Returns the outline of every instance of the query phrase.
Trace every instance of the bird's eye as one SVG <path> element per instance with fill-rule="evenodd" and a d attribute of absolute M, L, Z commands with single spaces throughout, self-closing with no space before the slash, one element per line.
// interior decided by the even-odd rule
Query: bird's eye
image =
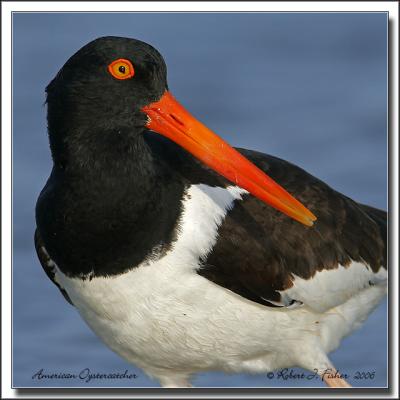
<path fill-rule="evenodd" d="M 132 64 L 129 60 L 125 59 L 118 59 L 110 63 L 108 67 L 108 70 L 113 77 L 120 80 L 128 79 L 133 77 L 135 72 Z"/>

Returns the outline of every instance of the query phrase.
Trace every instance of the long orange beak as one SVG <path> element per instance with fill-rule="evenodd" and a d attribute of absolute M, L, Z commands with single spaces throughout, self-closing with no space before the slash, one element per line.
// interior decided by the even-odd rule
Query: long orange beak
<path fill-rule="evenodd" d="M 142 108 L 149 118 L 147 125 L 148 128 L 170 139 L 185 149 L 205 164 L 236 185 L 246 190 L 256 197 L 292 218 L 308 226 L 312 226 L 316 218 L 311 212 L 285 190 L 262 171 L 217 135 L 196 119 L 166 90 L 160 100 Z"/>

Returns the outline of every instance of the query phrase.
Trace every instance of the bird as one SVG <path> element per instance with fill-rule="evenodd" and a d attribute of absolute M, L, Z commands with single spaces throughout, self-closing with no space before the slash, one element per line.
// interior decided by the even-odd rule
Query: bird
<path fill-rule="evenodd" d="M 68 59 L 46 88 L 47 128 L 53 164 L 50 175 L 37 200 L 34 242 L 39 261 L 47 276 L 106 346 L 165 387 L 190 387 L 193 376 L 204 371 L 263 374 L 283 368 L 299 367 L 312 372 L 329 387 L 343 388 L 351 386 L 329 358 L 329 353 L 339 347 L 342 339 L 359 327 L 387 293 L 387 212 L 354 201 L 294 164 L 261 152 L 233 147 L 189 113 L 174 97 L 168 87 L 166 63 L 159 51 L 145 42 L 132 38 L 105 36 L 89 42 Z"/>

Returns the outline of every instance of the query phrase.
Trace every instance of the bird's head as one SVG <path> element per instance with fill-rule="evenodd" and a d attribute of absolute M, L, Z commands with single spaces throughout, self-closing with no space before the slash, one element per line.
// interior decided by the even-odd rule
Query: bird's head
<path fill-rule="evenodd" d="M 68 153 L 68 144 L 74 142 L 76 147 L 83 149 L 98 139 L 100 134 L 107 146 L 116 146 L 119 138 L 130 137 L 141 134 L 148 129 L 160 134 L 175 142 L 202 162 L 230 181 L 246 190 L 263 201 L 305 225 L 311 226 L 316 218 L 311 212 L 258 168 L 222 139 L 195 118 L 182 106 L 178 103 L 168 90 L 165 62 L 159 52 L 151 46 L 139 40 L 117 37 L 104 37 L 95 40 L 86 45 L 70 58 L 47 87 L 48 121 L 50 140 L 53 152 Z"/>
<path fill-rule="evenodd" d="M 117 37 L 102 37 L 91 42 L 84 46 L 69 59 L 46 88 L 48 108 L 48 121 L 50 133 L 62 129 L 64 138 L 70 132 L 78 129 L 82 131 L 91 130 L 99 132 L 112 132 L 116 129 L 123 130 L 131 134 L 139 133 L 144 130 L 148 118 L 146 114 L 141 111 L 142 107 L 160 99 L 167 89 L 165 61 L 155 48 L 139 40 Z"/>

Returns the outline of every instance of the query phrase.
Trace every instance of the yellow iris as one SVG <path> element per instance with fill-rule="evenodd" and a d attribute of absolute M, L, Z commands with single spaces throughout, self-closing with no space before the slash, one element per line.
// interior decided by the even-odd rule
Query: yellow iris
<path fill-rule="evenodd" d="M 134 69 L 132 64 L 129 60 L 123 59 L 118 59 L 109 64 L 108 69 L 112 76 L 118 79 L 122 80 L 130 78 L 134 76 Z"/>

